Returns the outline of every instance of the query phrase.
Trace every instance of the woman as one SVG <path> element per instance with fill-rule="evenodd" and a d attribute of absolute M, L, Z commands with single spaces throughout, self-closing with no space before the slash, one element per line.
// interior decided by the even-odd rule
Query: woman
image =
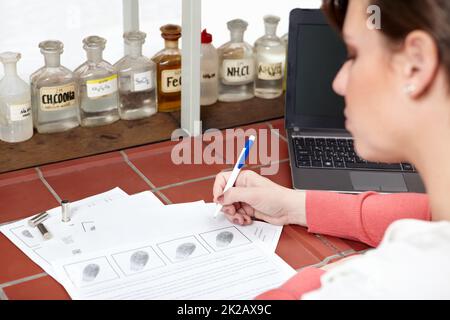
<path fill-rule="evenodd" d="M 355 257 L 331 267 L 328 271 L 313 268 L 305 269 L 281 287 L 261 295 L 259 299 L 338 299 L 343 298 L 366 299 L 450 299 L 450 213 L 450 87 L 450 1 L 444 0 L 324 0 L 323 7 L 330 19 L 341 31 L 348 48 L 349 56 L 333 83 L 334 90 L 346 99 L 346 128 L 354 135 L 356 149 L 360 156 L 373 162 L 412 162 L 421 174 L 428 191 L 428 197 L 417 195 L 380 195 L 373 193 L 354 196 L 315 192 L 304 193 L 283 188 L 253 173 L 242 172 L 234 188 L 222 195 L 228 174 L 222 173 L 216 179 L 213 192 L 215 201 L 224 205 L 224 211 L 228 218 L 239 224 L 250 224 L 253 217 L 275 224 L 297 224 L 309 227 L 309 231 L 360 240 L 378 248 L 362 256 Z M 381 10 L 381 31 L 367 27 L 369 5 L 377 5 Z"/>

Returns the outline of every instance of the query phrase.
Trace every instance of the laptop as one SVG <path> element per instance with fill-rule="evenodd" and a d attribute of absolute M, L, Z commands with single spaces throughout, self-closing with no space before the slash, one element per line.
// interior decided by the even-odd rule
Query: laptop
<path fill-rule="evenodd" d="M 345 130 L 344 99 L 336 94 L 332 88 L 332 82 L 346 59 L 346 49 L 342 39 L 328 23 L 322 11 L 318 9 L 294 9 L 290 15 L 287 86 L 286 93 L 286 128 L 288 137 L 293 186 L 299 190 L 321 190 L 354 193 L 373 191 L 384 193 L 395 193 L 406 192 L 425 193 L 425 189 L 420 177 L 413 166 L 407 163 L 388 164 L 367 162 L 355 153 L 353 140 L 349 132 Z"/>

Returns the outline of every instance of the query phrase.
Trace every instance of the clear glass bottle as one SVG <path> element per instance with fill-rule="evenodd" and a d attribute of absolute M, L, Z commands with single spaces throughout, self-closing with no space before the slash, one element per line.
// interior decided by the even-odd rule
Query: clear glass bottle
<path fill-rule="evenodd" d="M 31 105 L 31 94 L 29 85 L 18 76 L 16 66 L 21 57 L 20 53 L 5 52 L 0 54 L 0 60 L 3 64 L 5 73 L 3 79 L 0 80 L 0 140 L 10 143 L 24 142 L 33 136 L 33 127 Z"/>
<path fill-rule="evenodd" d="M 157 69 L 157 84 L 158 92 L 157 96 L 158 102 L 158 112 L 168 112 L 179 111 L 181 108 L 181 92 L 182 88 L 181 79 L 181 52 L 178 45 L 178 42 L 181 37 L 181 26 L 169 24 L 160 28 L 162 36 L 165 41 L 165 48 L 156 54 L 152 59 L 156 63 Z"/>
<path fill-rule="evenodd" d="M 266 99 L 273 99 L 282 95 L 283 91 L 283 84 L 286 55 L 286 48 L 283 42 L 276 34 L 276 32 L 280 19 L 279 17 L 271 15 L 264 16 L 265 30 L 265 35 L 257 40 L 254 47 L 257 71 L 257 74 L 255 82 L 255 96 Z"/>
<path fill-rule="evenodd" d="M 226 23 L 231 34 L 231 40 L 218 49 L 219 57 L 219 70 L 220 74 L 219 87 L 219 100 L 225 102 L 234 102 L 247 100 L 254 97 L 255 64 L 253 50 L 252 46 L 244 41 L 244 34 L 248 26 L 246 21 L 240 19 L 236 19 Z"/>
<path fill-rule="evenodd" d="M 287 75 L 288 56 L 288 33 L 286 33 L 281 39 L 283 42 L 285 46 L 286 57 L 285 64 L 283 82 L 283 90 L 286 91 Z"/>
<path fill-rule="evenodd" d="M 39 133 L 55 133 L 69 130 L 75 127 L 79 126 L 79 112 L 78 114 L 79 102 L 78 87 L 75 75 L 71 71 L 60 64 L 60 57 L 63 52 L 63 45 L 61 41 L 49 40 L 39 43 L 40 50 L 45 59 L 45 66 L 33 73 L 30 78 L 32 95 L 32 110 L 34 126 Z"/>
<path fill-rule="evenodd" d="M 201 40 L 202 44 L 201 49 L 201 106 L 208 106 L 212 105 L 216 103 L 218 99 L 218 88 L 219 66 L 219 60 L 218 53 L 216 49 L 212 44 L 212 35 L 208 33 L 206 29 L 201 33 Z"/>
<path fill-rule="evenodd" d="M 120 102 L 119 109 L 119 113 L 122 120 L 132 120 L 139 119 L 151 116 L 157 112 L 156 91 L 156 65 L 150 60 L 142 55 L 142 47 L 145 42 L 146 36 L 145 32 L 135 31 L 123 33 L 125 44 L 128 48 L 128 54 L 116 63 L 114 66 L 118 73 L 119 81 L 119 98 Z"/>
<path fill-rule="evenodd" d="M 87 61 L 80 66 L 74 71 L 77 77 L 80 89 L 80 117 L 81 125 L 85 127 L 99 126 L 113 123 L 120 119 L 118 108 L 119 104 L 118 79 L 117 72 L 114 67 L 103 59 L 103 52 L 105 48 L 106 40 L 98 36 L 89 36 L 83 40 L 83 48 L 87 54 Z"/>

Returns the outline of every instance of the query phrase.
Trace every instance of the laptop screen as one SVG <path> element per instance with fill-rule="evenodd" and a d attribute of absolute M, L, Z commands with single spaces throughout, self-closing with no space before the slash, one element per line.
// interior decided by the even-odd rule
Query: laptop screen
<path fill-rule="evenodd" d="M 300 23 L 296 21 L 294 30 L 291 29 L 289 40 L 290 45 L 289 54 L 289 72 L 295 74 L 289 74 L 288 87 L 288 96 L 290 107 L 293 112 L 287 112 L 291 114 L 290 124 L 303 128 L 345 129 L 345 120 L 343 112 L 345 103 L 343 98 L 337 95 L 333 90 L 332 85 L 333 81 L 346 59 L 346 50 L 343 42 L 337 33 L 327 23 L 315 24 Z"/>

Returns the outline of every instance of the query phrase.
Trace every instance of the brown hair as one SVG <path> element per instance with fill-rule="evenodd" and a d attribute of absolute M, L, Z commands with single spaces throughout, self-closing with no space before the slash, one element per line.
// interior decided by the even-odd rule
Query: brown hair
<path fill-rule="evenodd" d="M 439 51 L 439 57 L 441 64 L 445 67 L 448 79 L 450 79 L 450 0 L 368 0 L 368 4 L 378 6 L 382 14 L 382 26 L 381 31 L 388 40 L 393 43 L 398 44 L 402 43 L 409 33 L 415 30 L 422 30 L 433 36 Z M 332 24 L 340 30 L 342 30 L 348 8 L 349 0 L 323 0 L 322 8 Z"/>

